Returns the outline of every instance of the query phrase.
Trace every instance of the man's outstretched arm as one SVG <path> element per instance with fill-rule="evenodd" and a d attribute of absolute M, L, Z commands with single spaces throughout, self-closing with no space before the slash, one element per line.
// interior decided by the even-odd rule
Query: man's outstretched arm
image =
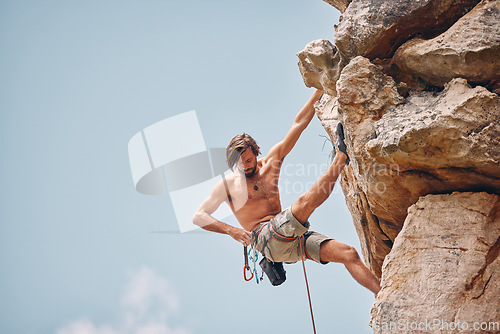
<path fill-rule="evenodd" d="M 251 244 L 251 233 L 241 228 L 238 228 L 219 221 L 211 216 L 217 209 L 227 198 L 227 193 L 222 180 L 216 184 L 209 196 L 203 202 L 193 217 L 193 223 L 198 226 L 206 230 L 223 234 L 226 234 L 230 236 L 235 240 L 246 246 Z"/>
<path fill-rule="evenodd" d="M 301 134 L 309 124 L 315 113 L 314 106 L 315 103 L 320 100 L 323 94 L 323 91 L 317 89 L 296 116 L 292 125 L 290 129 L 283 140 L 272 147 L 268 154 L 266 155 L 266 159 L 276 159 L 280 161 L 290 152 L 295 145 Z"/>

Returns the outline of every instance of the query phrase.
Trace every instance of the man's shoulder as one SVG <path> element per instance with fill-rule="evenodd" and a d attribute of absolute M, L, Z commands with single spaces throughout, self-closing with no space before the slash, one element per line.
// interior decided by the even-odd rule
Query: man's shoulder
<path fill-rule="evenodd" d="M 267 164 L 272 160 L 273 160 L 271 156 L 269 154 L 267 155 L 266 155 L 257 160 L 257 163 L 260 164 L 260 168 L 261 167 Z"/>
<path fill-rule="evenodd" d="M 224 174 L 223 179 L 226 181 L 234 181 L 234 180 L 236 177 L 237 176 L 235 171 L 232 171 L 226 174 Z"/>
<path fill-rule="evenodd" d="M 274 156 L 268 154 L 257 161 L 261 164 L 261 168 L 269 166 L 277 167 L 280 168 L 283 162 L 283 159 L 281 159 L 281 160 Z"/>
<path fill-rule="evenodd" d="M 233 185 L 238 176 L 235 171 L 232 171 L 224 175 L 223 178 L 217 183 L 220 184 L 226 188 Z"/>

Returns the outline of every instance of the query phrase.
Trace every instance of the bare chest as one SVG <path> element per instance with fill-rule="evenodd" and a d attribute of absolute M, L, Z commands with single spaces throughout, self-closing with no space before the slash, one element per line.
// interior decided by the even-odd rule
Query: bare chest
<path fill-rule="evenodd" d="M 233 185 L 229 190 L 229 196 L 230 200 L 234 206 L 234 212 L 245 206 L 251 205 L 256 202 L 279 202 L 279 198 L 278 177 L 271 175 L 256 175 L 255 177 L 249 178 L 244 177 L 236 180 Z"/>
<path fill-rule="evenodd" d="M 276 182 L 270 178 L 260 178 L 253 180 L 248 180 L 246 183 L 246 189 L 248 196 L 248 200 L 257 200 L 261 199 L 270 198 L 274 195 L 278 194 L 277 179 Z"/>

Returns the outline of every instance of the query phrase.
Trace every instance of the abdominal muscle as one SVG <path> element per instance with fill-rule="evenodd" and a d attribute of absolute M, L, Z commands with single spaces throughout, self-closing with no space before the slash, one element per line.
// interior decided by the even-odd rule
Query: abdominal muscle
<path fill-rule="evenodd" d="M 248 231 L 252 231 L 259 223 L 267 221 L 275 217 L 281 210 L 281 205 L 278 197 L 277 201 L 275 200 L 264 199 L 258 200 L 251 200 L 247 202 L 244 206 L 234 213 L 239 222 L 244 229 Z"/>

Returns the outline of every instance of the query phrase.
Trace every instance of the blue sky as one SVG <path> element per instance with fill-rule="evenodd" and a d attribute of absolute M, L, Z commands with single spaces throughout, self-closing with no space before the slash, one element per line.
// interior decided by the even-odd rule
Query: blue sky
<path fill-rule="evenodd" d="M 185 111 L 196 110 L 207 147 L 225 147 L 233 136 L 244 131 L 255 137 L 264 152 L 283 138 L 297 112 L 313 92 L 302 83 L 295 54 L 310 41 L 321 38 L 333 40 L 333 24 L 337 24 L 339 12 L 321 0 L 273 1 L 34 1 L 0 1 L 0 150 L 1 190 L 0 213 L 0 333 L 50 333 L 69 334 L 92 333 L 195 333 L 312 332 L 301 264 L 287 266 L 287 282 L 280 287 L 244 282 L 242 275 L 242 247 L 227 236 L 205 233 L 175 233 L 178 229 L 169 196 L 146 196 L 134 191 L 126 144 L 135 133 L 152 124 Z M 307 267 L 318 332 L 368 332 L 369 311 L 375 297 L 352 279 L 341 264 L 323 266 L 308 262 Z M 281 178 L 296 186 L 281 193 L 283 208 L 291 204 L 306 186 L 319 177 L 318 168 L 328 163 L 328 144 L 323 150 L 324 131 L 316 117 L 285 161 L 291 172 Z M 361 249 L 340 188 L 310 218 L 313 229 Z M 298 170 L 302 165 L 311 166 L 305 174 Z"/>

